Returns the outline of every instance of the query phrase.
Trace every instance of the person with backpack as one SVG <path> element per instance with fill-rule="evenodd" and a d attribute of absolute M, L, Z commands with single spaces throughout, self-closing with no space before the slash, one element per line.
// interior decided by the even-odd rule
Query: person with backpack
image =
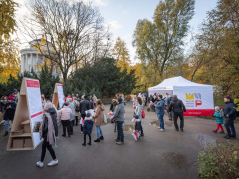
<path fill-rule="evenodd" d="M 58 165 L 58 160 L 56 157 L 54 149 L 52 147 L 53 144 L 56 143 L 56 138 L 58 135 L 58 129 L 56 117 L 57 116 L 56 114 L 55 107 L 54 109 L 52 103 L 48 102 L 47 102 L 44 107 L 44 117 L 39 130 L 41 138 L 43 138 L 42 148 L 41 159 L 40 161 L 36 163 L 37 166 L 41 168 L 44 166 L 43 162 L 45 157 L 46 151 L 47 148 L 53 159 L 48 165 L 50 167 L 57 165 Z"/>
<path fill-rule="evenodd" d="M 75 97 L 74 101 L 75 115 L 75 124 L 73 125 L 78 126 L 78 124 L 80 117 L 80 99 L 76 97 Z"/>
<path fill-rule="evenodd" d="M 137 100 L 137 104 L 138 104 L 136 107 L 135 111 L 135 115 L 138 115 L 139 116 L 139 120 L 141 121 L 143 117 L 142 115 L 144 107 L 143 102 L 142 104 L 142 99 L 140 97 L 136 97 L 138 98 L 135 100 Z M 141 136 L 144 136 L 142 125 L 141 126 Z"/>
<path fill-rule="evenodd" d="M 169 107 L 169 112 L 173 111 L 174 121 L 175 130 L 178 131 L 179 131 L 179 128 L 177 123 L 177 119 L 179 116 L 180 120 L 180 129 L 183 133 L 184 122 L 183 113 L 183 111 L 186 112 L 186 110 L 185 106 L 182 101 L 177 98 L 177 95 L 173 95 L 173 97 Z"/>
<path fill-rule="evenodd" d="M 236 109 L 236 105 L 231 98 L 232 97 L 226 96 L 224 97 L 224 101 L 226 104 L 224 107 L 223 113 L 224 111 L 224 117 L 226 117 L 226 119 L 224 125 L 227 131 L 227 135 L 225 136 L 224 137 L 224 138 L 229 139 L 236 138 L 236 133 L 234 125 L 234 121 L 236 118 L 237 113 Z"/>

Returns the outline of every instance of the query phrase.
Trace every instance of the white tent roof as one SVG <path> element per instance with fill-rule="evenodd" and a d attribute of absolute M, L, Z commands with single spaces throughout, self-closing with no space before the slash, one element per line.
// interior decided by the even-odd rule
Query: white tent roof
<path fill-rule="evenodd" d="M 169 79 L 165 79 L 164 81 L 157 85 L 153 87 L 149 88 L 149 90 L 173 90 L 173 87 L 180 86 L 205 86 L 203 87 L 207 86 L 211 86 L 212 85 L 207 85 L 195 83 L 188 80 L 180 76 L 176 77 L 170 78 Z"/>

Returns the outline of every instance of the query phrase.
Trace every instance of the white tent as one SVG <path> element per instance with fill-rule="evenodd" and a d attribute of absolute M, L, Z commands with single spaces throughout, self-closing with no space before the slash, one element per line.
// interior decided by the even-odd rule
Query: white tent
<path fill-rule="evenodd" d="M 182 100 L 187 110 L 187 112 L 183 115 L 188 116 L 198 116 L 200 115 L 205 116 L 209 116 L 213 114 L 214 112 L 213 90 L 213 85 L 208 85 L 198 84 L 190 81 L 180 76 L 177 77 L 173 77 L 173 78 L 166 79 L 161 83 L 155 86 L 148 89 L 148 91 L 149 95 L 153 95 L 155 93 L 165 96 L 165 92 L 166 93 L 173 95 L 177 95 L 178 99 Z"/>

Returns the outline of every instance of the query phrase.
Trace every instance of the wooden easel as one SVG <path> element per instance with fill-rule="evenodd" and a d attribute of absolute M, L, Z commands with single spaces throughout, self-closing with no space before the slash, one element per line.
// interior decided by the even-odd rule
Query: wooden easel
<path fill-rule="evenodd" d="M 10 135 L 7 146 L 7 151 L 26 150 L 33 150 L 44 140 L 40 140 L 42 141 L 36 145 L 34 145 L 33 126 L 31 119 L 29 103 L 28 104 L 29 99 L 28 98 L 27 91 L 26 80 L 30 80 L 39 81 L 34 79 L 26 78 L 24 77 L 22 81 L 19 98 L 18 99 L 18 103 L 16 109 L 14 118 L 12 128 L 10 132 Z M 39 83 L 39 87 L 40 89 L 40 85 Z"/>
<path fill-rule="evenodd" d="M 58 90 L 57 86 L 60 85 L 62 86 L 62 84 L 58 83 L 56 83 L 54 88 L 54 92 L 52 102 L 55 106 L 57 108 L 59 103 L 59 99 Z M 61 108 L 62 108 L 62 106 L 58 106 Z"/>

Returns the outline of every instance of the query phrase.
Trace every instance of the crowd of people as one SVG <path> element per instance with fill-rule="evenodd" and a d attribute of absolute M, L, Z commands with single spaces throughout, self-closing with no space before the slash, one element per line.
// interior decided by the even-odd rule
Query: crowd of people
<path fill-rule="evenodd" d="M 137 114 L 139 118 L 140 119 L 141 119 L 142 111 L 143 108 L 142 101 L 145 100 L 147 101 L 145 105 L 149 104 L 149 106 L 148 111 L 153 110 L 156 114 L 158 118 L 160 124 L 159 128 L 161 132 L 165 132 L 164 123 L 164 116 L 165 112 L 167 112 L 169 121 L 174 121 L 174 126 L 176 131 L 180 131 L 179 130 L 183 132 L 184 128 L 184 117 L 183 113 L 186 113 L 186 108 L 182 101 L 183 100 L 178 99 L 176 95 L 171 96 L 171 95 L 167 93 L 164 97 L 162 95 L 154 93 L 154 95 L 150 95 L 148 99 L 147 95 L 139 93 L 138 95 L 134 95 L 133 104 L 134 109 L 135 107 L 135 114 Z M 224 109 L 220 109 L 219 106 L 216 106 L 214 115 L 211 116 L 216 117 L 216 123 L 217 125 L 216 130 L 213 130 L 214 134 L 218 132 L 219 128 L 221 129 L 221 134 L 224 134 L 222 123 L 225 127 L 227 131 L 227 135 L 223 137 L 229 139 L 236 138 L 236 133 L 234 123 L 235 118 L 236 120 L 237 114 L 236 105 L 233 101 L 230 96 L 225 96 L 224 99 L 225 105 Z M 178 125 L 177 119 L 179 118 L 180 120 L 180 125 Z M 143 129 L 141 126 L 142 131 L 141 132 L 143 136 Z M 224 121 L 224 117 L 226 118 L 225 123 Z M 136 117 L 134 121 L 137 121 Z M 137 130 L 138 133 L 141 130 Z"/>
<path fill-rule="evenodd" d="M 95 94 L 88 97 L 84 92 L 81 97 L 77 94 L 69 94 L 65 97 L 63 106 L 58 106 L 61 110 L 57 110 L 57 106 L 52 105 L 52 94 L 50 100 L 46 100 L 44 95 L 41 96 L 43 111 L 43 120 L 40 127 L 40 137 L 43 138 L 41 160 L 37 162 L 37 166 L 42 168 L 45 155 L 47 148 L 53 159 L 47 166 L 53 166 L 58 164 L 58 160 L 54 151 L 51 145 L 56 144 L 56 138 L 58 138 L 58 125 L 60 121 L 63 129 L 62 137 L 71 137 L 74 133 L 74 126 L 80 125 L 82 134 L 84 134 L 82 146 L 86 146 L 86 137 L 89 137 L 88 145 L 92 145 L 91 140 L 91 135 L 94 124 L 96 127 L 97 135 L 94 142 L 99 142 L 104 139 L 103 132 L 101 128 L 105 117 L 104 114 L 105 108 L 101 100 L 97 98 Z M 140 137 L 144 136 L 142 121 L 145 117 L 144 107 L 149 104 L 149 108 L 154 110 L 158 118 L 160 124 L 159 128 L 161 132 L 165 132 L 164 121 L 164 114 L 167 112 L 169 120 L 174 121 L 174 126 L 176 131 L 184 131 L 184 118 L 183 114 L 186 110 L 185 106 L 181 100 L 177 98 L 177 94 L 172 96 L 167 93 L 164 97 L 159 94 L 155 94 L 148 97 L 147 93 L 140 93 L 134 96 L 133 101 L 134 113 L 132 122 L 134 122 L 135 129 L 132 134 L 136 141 L 140 141 Z M 215 112 L 213 116 L 216 117 L 217 128 L 213 132 L 217 133 L 220 127 L 221 133 L 225 133 L 222 126 L 223 122 L 227 132 L 225 138 L 229 139 L 236 138 L 236 133 L 234 125 L 234 121 L 237 115 L 236 106 L 228 95 L 224 99 L 226 104 L 223 110 L 216 106 L 215 108 Z M 125 119 L 124 96 L 120 97 L 118 93 L 112 101 L 110 109 L 112 112 L 111 122 L 115 123 L 114 131 L 117 132 L 116 143 L 118 145 L 124 144 L 124 135 L 123 128 Z M 15 88 L 13 92 L 9 97 L 3 96 L 1 100 L 1 109 L 4 114 L 5 126 L 5 132 L 4 136 L 8 136 L 9 121 L 13 121 L 19 94 Z M 179 126 L 176 119 L 180 118 L 180 124 Z M 224 117 L 226 118 L 224 123 Z"/>

